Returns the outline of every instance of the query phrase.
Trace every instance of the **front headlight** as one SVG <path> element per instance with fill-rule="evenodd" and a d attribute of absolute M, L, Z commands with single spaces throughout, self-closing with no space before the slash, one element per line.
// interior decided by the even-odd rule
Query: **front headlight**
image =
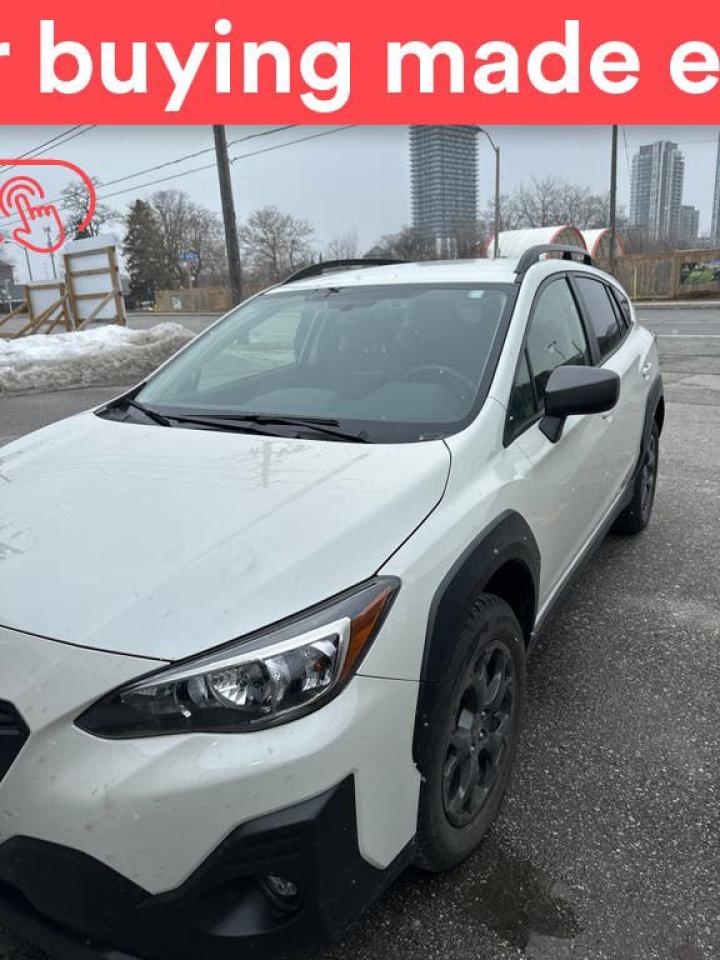
<path fill-rule="evenodd" d="M 386 615 L 400 584 L 395 578 L 377 578 L 306 613 L 192 659 L 170 666 L 114 691 L 90 707 L 76 722 L 82 730 L 107 738 L 123 738 L 186 732 L 246 732 L 288 721 L 313 710 L 339 691 L 355 672 Z"/>

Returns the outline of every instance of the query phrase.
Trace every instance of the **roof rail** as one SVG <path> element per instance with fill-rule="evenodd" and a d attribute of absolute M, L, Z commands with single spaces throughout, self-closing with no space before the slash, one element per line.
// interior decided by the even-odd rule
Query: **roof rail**
<path fill-rule="evenodd" d="M 565 260 L 572 260 L 578 257 L 582 257 L 582 263 L 589 266 L 595 266 L 592 256 L 588 251 L 576 246 L 557 244 L 541 244 L 532 246 L 525 250 L 519 260 L 515 270 L 518 281 L 522 278 L 529 268 L 540 260 L 545 254 L 562 254 L 561 258 Z"/>
<path fill-rule="evenodd" d="M 392 265 L 407 262 L 399 259 L 369 258 L 352 258 L 323 261 L 306 266 L 293 273 L 282 281 L 282 285 L 331 272 L 351 268 L 360 268 Z"/>

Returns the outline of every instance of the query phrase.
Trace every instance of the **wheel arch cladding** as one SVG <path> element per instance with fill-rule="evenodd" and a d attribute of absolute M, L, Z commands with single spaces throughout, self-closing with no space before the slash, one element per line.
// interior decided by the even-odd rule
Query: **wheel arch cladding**
<path fill-rule="evenodd" d="M 659 433 L 662 433 L 664 423 L 665 411 L 664 396 L 662 379 L 658 375 L 651 385 L 647 396 L 643 437 L 643 448 L 649 437 L 653 423 L 657 425 Z"/>
<path fill-rule="evenodd" d="M 661 391 L 655 407 L 654 418 L 656 424 L 658 428 L 658 433 L 661 434 L 663 429 L 665 416 L 665 406 L 663 393 Z"/>
<path fill-rule="evenodd" d="M 428 619 L 425 647 L 416 715 L 413 755 L 422 772 L 422 759 L 430 730 L 429 726 L 437 691 L 461 628 L 470 614 L 475 599 L 482 593 L 493 593 L 508 603 L 515 613 L 523 631 L 526 648 L 530 645 L 536 612 L 541 560 L 538 546 L 530 528 L 522 516 L 514 511 L 506 511 L 474 539 L 440 583 L 433 598 Z"/>
<path fill-rule="evenodd" d="M 434 595 L 428 620 L 421 678 L 426 683 L 441 679 L 451 645 L 469 614 L 474 600 L 481 592 L 491 592 L 505 600 L 514 611 L 523 629 L 526 645 L 530 642 L 535 616 L 540 569 L 540 553 L 532 531 L 522 516 L 514 511 L 506 511 L 473 540 L 443 579 Z"/>

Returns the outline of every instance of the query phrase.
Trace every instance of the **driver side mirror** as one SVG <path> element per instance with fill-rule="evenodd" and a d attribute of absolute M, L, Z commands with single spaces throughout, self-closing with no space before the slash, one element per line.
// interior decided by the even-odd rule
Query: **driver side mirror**
<path fill-rule="evenodd" d="M 560 439 L 566 418 L 571 415 L 601 413 L 611 409 L 617 404 L 620 388 L 620 379 L 618 373 L 593 367 L 573 365 L 559 366 L 552 372 L 546 384 L 544 400 L 545 414 L 539 425 L 542 432 L 553 444 Z"/>

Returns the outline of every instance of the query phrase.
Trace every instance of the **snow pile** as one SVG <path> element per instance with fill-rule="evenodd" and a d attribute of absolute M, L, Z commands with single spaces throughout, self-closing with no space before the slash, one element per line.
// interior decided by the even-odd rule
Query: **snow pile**
<path fill-rule="evenodd" d="M 34 335 L 10 341 L 0 340 L 0 393 L 34 390 L 52 390 L 81 386 L 119 386 L 132 384 L 142 379 L 191 340 L 195 336 L 180 324 L 169 322 L 158 324 L 146 330 L 136 330 L 116 325 L 57 335 Z"/>

